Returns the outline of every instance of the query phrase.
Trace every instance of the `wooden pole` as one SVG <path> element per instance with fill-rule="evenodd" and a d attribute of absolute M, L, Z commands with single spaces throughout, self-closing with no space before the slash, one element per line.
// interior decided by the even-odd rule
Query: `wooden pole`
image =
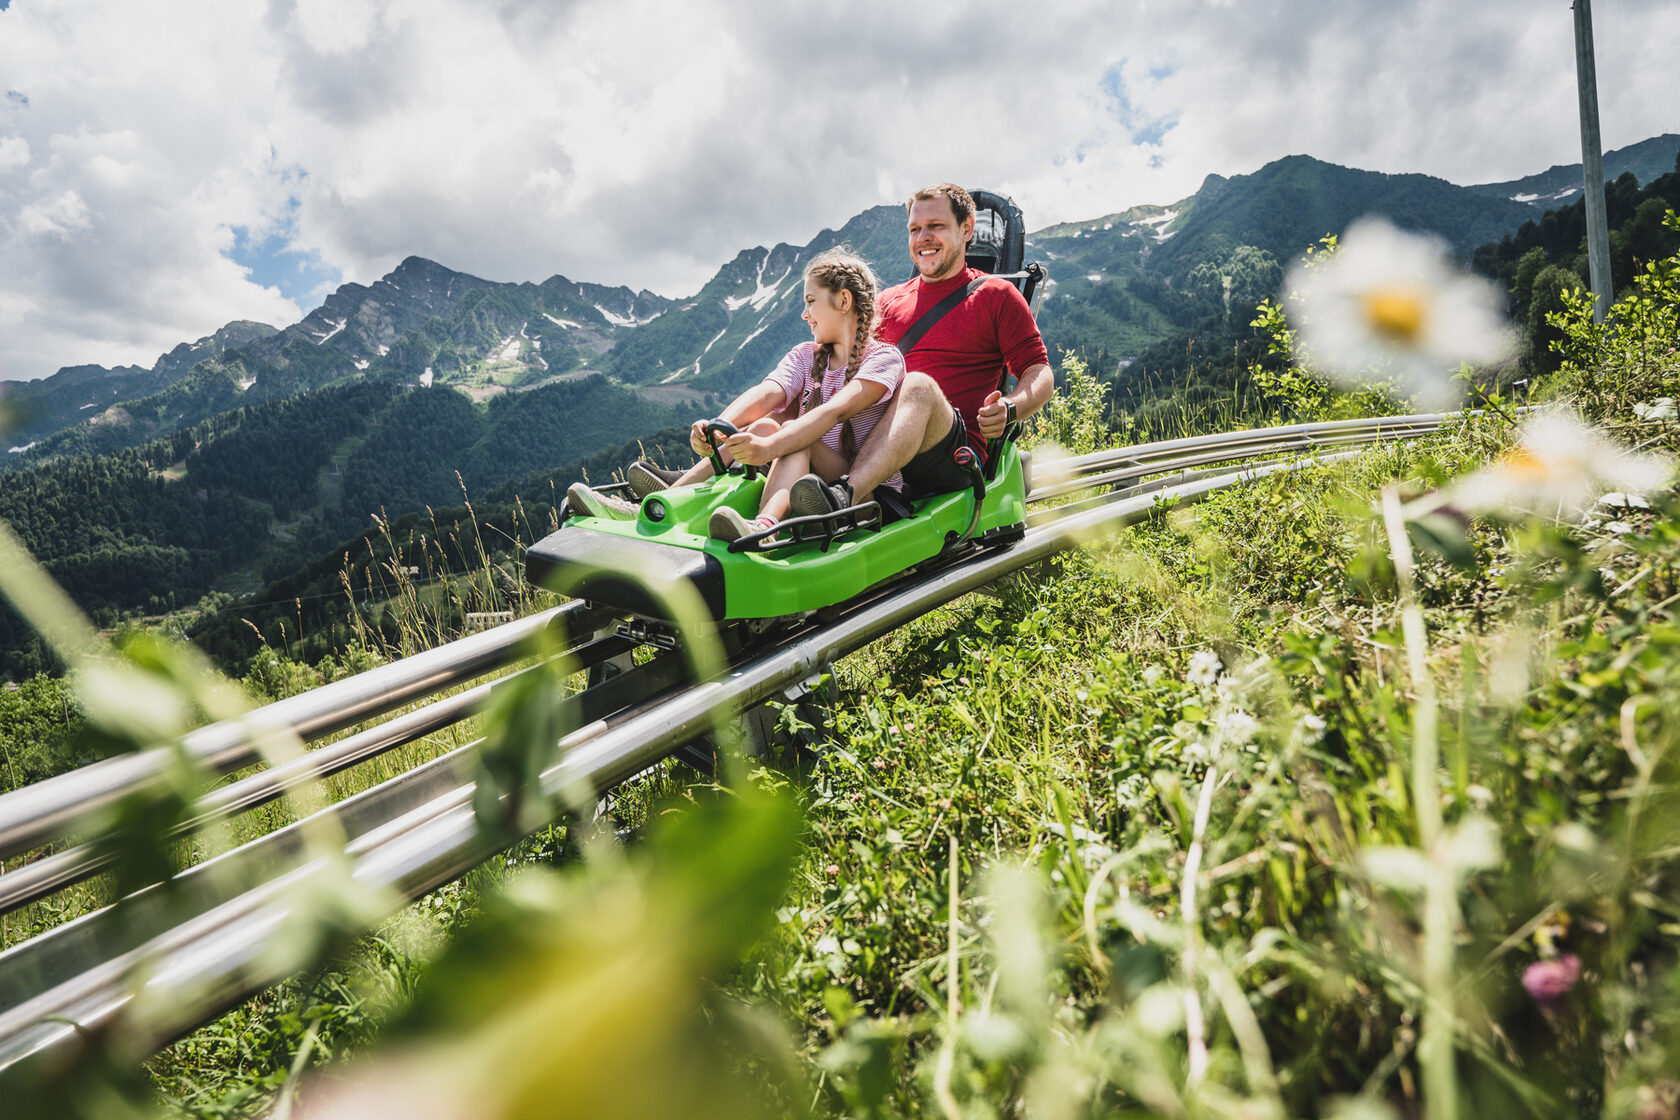
<path fill-rule="evenodd" d="M 1602 322 L 1612 300 L 1613 286 L 1610 268 L 1602 154 L 1596 86 L 1596 74 L 1591 21 L 1590 0 L 1573 0 L 1580 122 L 1581 128 L 1590 282 L 1594 297 L 1594 321 Z"/>

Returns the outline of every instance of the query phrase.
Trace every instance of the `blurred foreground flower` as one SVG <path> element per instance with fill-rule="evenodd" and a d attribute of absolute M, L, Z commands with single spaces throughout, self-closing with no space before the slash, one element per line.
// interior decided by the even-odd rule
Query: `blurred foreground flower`
<path fill-rule="evenodd" d="M 1514 338 L 1504 322 L 1499 292 L 1487 281 L 1462 273 L 1450 264 L 1444 244 L 1432 238 L 1406 233 L 1379 219 L 1364 218 L 1347 228 L 1334 254 L 1294 264 L 1286 280 L 1286 290 L 1296 294 L 1294 311 L 1302 356 L 1313 366 L 1352 388 L 1393 376 L 1427 408 L 1456 403 L 1460 391 L 1451 379 L 1462 364 L 1495 364 L 1512 354 Z"/>
<path fill-rule="evenodd" d="M 1633 452 L 1566 412 L 1556 412 L 1530 417 L 1523 424 L 1519 443 L 1493 464 L 1461 479 L 1429 504 L 1437 508 L 1444 504 L 1467 514 L 1540 514 L 1570 521 L 1592 506 L 1598 495 L 1610 489 L 1640 495 L 1667 484 L 1672 472 L 1671 464 L 1661 457 Z"/>
<path fill-rule="evenodd" d="M 1546 1005 L 1553 1004 L 1574 988 L 1581 975 L 1581 960 L 1575 953 L 1565 953 L 1553 958 L 1539 961 L 1528 966 L 1524 971 L 1521 982 L 1527 994 L 1537 1002 Z"/>
<path fill-rule="evenodd" d="M 620 862 L 604 850 L 570 874 L 527 871 L 485 902 L 484 911 L 431 966 L 410 1007 L 390 1026 L 376 1052 L 316 1078 L 295 1114 L 310 1120 L 357 1120 L 384 1116 L 444 1120 L 538 1120 L 571 1116 L 604 1120 L 675 1116 L 719 1120 L 788 1114 L 804 1092 L 790 1093 L 785 1038 L 774 1019 L 723 994 L 719 983 L 775 919 L 799 837 L 798 812 L 790 802 L 749 792 L 715 804 L 695 806 L 664 817 L 648 843 Z"/>
<path fill-rule="evenodd" d="M 1208 650 L 1201 650 L 1191 656 L 1186 672 L 1186 680 L 1193 686 L 1204 689 L 1213 687 L 1217 681 L 1222 669 L 1222 662 L 1217 654 Z"/>

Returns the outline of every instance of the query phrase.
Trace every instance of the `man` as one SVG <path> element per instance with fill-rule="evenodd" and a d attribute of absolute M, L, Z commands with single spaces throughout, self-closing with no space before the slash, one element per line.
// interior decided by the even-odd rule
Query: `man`
<path fill-rule="evenodd" d="M 791 494 L 794 516 L 820 514 L 869 500 L 878 485 L 901 470 L 908 498 L 966 488 L 970 478 L 954 461 L 954 452 L 966 443 L 983 456 L 987 441 L 1000 435 L 1011 420 L 1028 417 L 1049 401 L 1055 388 L 1047 352 L 1024 297 L 1012 283 L 998 278 L 984 282 L 934 324 L 906 356 L 909 371 L 843 480 L 827 485 L 815 474 L 798 479 Z M 974 203 L 966 189 L 944 182 L 915 192 L 907 202 L 908 247 L 917 275 L 880 295 L 878 338 L 895 345 L 928 310 L 985 273 L 966 266 L 966 251 L 974 231 Z M 1018 380 L 1007 397 L 998 389 L 1006 366 Z"/>

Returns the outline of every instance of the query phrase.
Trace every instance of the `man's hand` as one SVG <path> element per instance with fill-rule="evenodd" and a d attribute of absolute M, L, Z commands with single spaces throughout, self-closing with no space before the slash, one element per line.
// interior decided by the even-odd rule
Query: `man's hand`
<path fill-rule="evenodd" d="M 1009 408 L 1000 391 L 993 390 L 976 413 L 981 435 L 988 440 L 997 439 L 1003 432 L 1009 420 Z"/>

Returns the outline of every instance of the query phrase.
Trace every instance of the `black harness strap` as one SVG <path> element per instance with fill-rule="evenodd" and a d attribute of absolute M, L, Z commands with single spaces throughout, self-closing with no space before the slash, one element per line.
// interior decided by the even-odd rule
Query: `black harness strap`
<path fill-rule="evenodd" d="M 906 358 L 930 329 L 934 326 L 949 312 L 966 299 L 986 281 L 994 277 L 987 274 L 954 291 L 916 320 L 895 345 Z"/>

